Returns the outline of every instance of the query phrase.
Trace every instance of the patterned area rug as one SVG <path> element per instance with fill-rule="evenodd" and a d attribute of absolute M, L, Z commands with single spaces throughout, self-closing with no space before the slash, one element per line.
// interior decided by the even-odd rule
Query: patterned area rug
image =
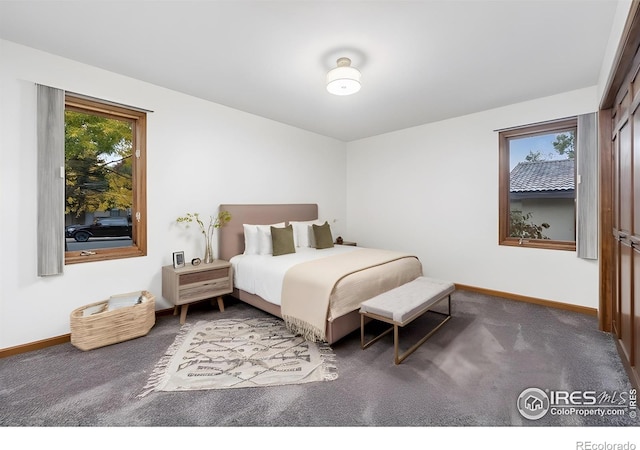
<path fill-rule="evenodd" d="M 287 330 L 282 319 L 275 318 L 223 319 L 183 325 L 176 339 L 155 367 L 142 393 L 137 397 L 143 397 L 154 391 L 179 391 L 273 386 L 335 380 L 338 376 L 335 364 L 335 356 L 328 344 L 309 342 Z"/>

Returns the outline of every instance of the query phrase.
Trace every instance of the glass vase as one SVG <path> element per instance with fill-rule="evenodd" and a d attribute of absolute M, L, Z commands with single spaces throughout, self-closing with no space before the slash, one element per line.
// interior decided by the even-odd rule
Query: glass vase
<path fill-rule="evenodd" d="M 212 263 L 214 260 L 211 242 L 209 239 L 205 239 L 205 252 L 203 260 L 204 263 L 209 264 L 207 263 Z"/>

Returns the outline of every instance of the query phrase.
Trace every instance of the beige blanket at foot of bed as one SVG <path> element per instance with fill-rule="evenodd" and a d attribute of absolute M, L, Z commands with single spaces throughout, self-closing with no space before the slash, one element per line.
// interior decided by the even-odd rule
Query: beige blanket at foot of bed
<path fill-rule="evenodd" d="M 319 259 L 295 265 L 286 272 L 283 282 L 281 301 L 281 308 L 282 316 L 287 326 L 292 332 L 300 334 L 310 341 L 326 341 L 325 333 L 330 296 L 337 282 L 347 275 L 403 258 L 418 258 L 415 256 L 404 253 L 378 249 L 360 248 L 351 252 Z"/>

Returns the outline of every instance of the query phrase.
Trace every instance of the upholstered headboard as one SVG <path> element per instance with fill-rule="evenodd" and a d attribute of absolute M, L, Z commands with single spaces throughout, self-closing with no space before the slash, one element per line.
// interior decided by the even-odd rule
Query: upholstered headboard
<path fill-rule="evenodd" d="M 219 211 L 227 210 L 233 217 L 228 224 L 218 229 L 218 257 L 227 261 L 232 257 L 244 252 L 244 233 L 243 224 L 267 224 L 292 221 L 305 221 L 318 219 L 318 204 L 220 204 Z"/>

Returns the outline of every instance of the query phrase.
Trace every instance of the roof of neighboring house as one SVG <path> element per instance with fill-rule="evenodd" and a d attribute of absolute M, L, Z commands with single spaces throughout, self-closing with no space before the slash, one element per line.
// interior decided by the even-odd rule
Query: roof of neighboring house
<path fill-rule="evenodd" d="M 535 162 L 519 162 L 510 173 L 510 192 L 529 192 L 552 191 L 566 191 L 575 189 L 575 161 L 571 159 L 565 160 L 555 160 Z"/>

